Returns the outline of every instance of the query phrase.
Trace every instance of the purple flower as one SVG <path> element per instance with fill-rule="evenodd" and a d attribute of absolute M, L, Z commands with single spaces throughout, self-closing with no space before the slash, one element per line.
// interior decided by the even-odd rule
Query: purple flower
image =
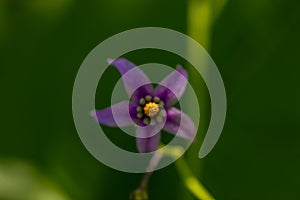
<path fill-rule="evenodd" d="M 162 129 L 170 133 L 188 140 L 193 140 L 195 136 L 196 132 L 195 126 L 191 120 L 186 114 L 174 107 L 173 107 L 184 92 L 187 84 L 187 72 L 179 65 L 175 71 L 165 77 L 154 89 L 148 78 L 140 69 L 126 59 L 120 58 L 110 62 L 110 64 L 116 67 L 122 76 L 123 82 L 130 99 L 129 101 L 123 101 L 105 109 L 101 110 L 96 110 L 92 115 L 102 124 L 113 127 L 122 126 L 137 125 L 136 132 L 136 142 L 138 151 L 143 153 L 154 151 L 157 149 L 160 142 L 160 130 Z"/>

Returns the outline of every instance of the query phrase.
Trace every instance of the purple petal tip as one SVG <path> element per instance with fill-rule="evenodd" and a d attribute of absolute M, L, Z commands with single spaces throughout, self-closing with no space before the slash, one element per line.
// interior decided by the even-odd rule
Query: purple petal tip
<path fill-rule="evenodd" d="M 108 58 L 107 61 L 107 63 L 111 65 L 114 61 L 114 59 Z"/>
<path fill-rule="evenodd" d="M 181 65 L 177 64 L 179 65 L 176 65 L 176 70 L 181 74 L 187 79 L 188 79 L 188 74 L 186 70 L 184 70 L 184 69 Z"/>
<path fill-rule="evenodd" d="M 90 111 L 89 115 L 94 118 L 96 118 L 96 113 L 93 109 L 92 111 Z"/>

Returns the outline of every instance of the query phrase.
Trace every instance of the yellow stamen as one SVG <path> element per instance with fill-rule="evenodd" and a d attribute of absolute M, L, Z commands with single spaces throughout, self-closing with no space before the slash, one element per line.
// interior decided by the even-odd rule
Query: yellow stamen
<path fill-rule="evenodd" d="M 157 104 L 153 102 L 150 102 L 146 104 L 143 109 L 144 109 L 144 112 L 147 116 L 152 117 L 156 115 L 159 111 L 159 107 L 158 104 Z"/>

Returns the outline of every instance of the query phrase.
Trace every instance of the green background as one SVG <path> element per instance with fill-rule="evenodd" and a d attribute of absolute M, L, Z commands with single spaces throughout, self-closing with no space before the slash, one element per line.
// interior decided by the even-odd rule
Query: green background
<path fill-rule="evenodd" d="M 0 0 L 0 78 L 1 104 L 0 171 L 0 200 L 91 199 L 128 199 L 129 193 L 137 187 L 143 175 L 119 172 L 103 165 L 89 154 L 79 139 L 73 123 L 71 105 L 73 84 L 78 69 L 89 52 L 102 41 L 111 36 L 127 29 L 148 26 L 164 27 L 187 33 L 188 1 L 133 0 L 129 1 L 115 0 L 110 1 L 40 0 Z M 219 141 L 211 153 L 200 161 L 196 151 L 189 151 L 187 159 L 193 171 L 216 199 L 232 200 L 261 199 L 300 199 L 299 182 L 300 178 L 299 91 L 299 41 L 300 29 L 299 1 L 265 0 L 242 1 L 238 0 L 229 0 L 223 11 L 212 26 L 209 52 L 221 72 L 227 92 L 228 108 L 226 123 Z M 155 173 L 151 179 L 149 187 L 149 199 L 194 199 L 180 180 L 174 164 Z M 160 62 L 174 67 L 178 60 L 173 56 L 153 51 L 145 51 L 127 55 L 137 63 Z M 112 90 L 113 84 L 121 76 L 111 68 L 103 79 L 108 82 L 107 87 L 102 89 L 104 93 L 98 92 L 96 97 L 98 108 L 108 106 L 110 101 L 104 94 Z M 115 130 L 106 128 L 114 141 L 125 148 L 134 148 L 134 141 L 124 137 Z"/>

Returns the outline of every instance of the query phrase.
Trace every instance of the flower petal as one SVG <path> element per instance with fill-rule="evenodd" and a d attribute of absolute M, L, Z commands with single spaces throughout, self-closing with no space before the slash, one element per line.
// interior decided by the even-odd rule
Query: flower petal
<path fill-rule="evenodd" d="M 164 128 L 164 130 L 170 133 L 175 134 L 180 137 L 190 140 L 194 140 L 196 133 L 196 129 L 193 122 L 192 121 L 186 114 L 179 110 L 173 107 L 174 108 L 172 108 L 168 110 L 167 119 Z"/>
<path fill-rule="evenodd" d="M 102 110 L 96 110 L 92 112 L 92 116 L 96 118 L 96 120 L 105 125 L 110 126 L 116 127 L 117 126 L 121 127 L 122 126 L 126 126 L 133 125 L 134 123 L 130 115 L 129 110 L 131 106 L 128 101 L 124 101 L 119 103 L 118 103 Z"/>
<path fill-rule="evenodd" d="M 178 64 L 177 68 L 178 69 L 170 74 L 159 83 L 156 89 L 155 94 L 157 96 L 165 102 L 168 107 L 174 105 L 183 94 L 185 90 L 187 83 L 188 76 L 186 71 L 180 66 Z"/>
<path fill-rule="evenodd" d="M 161 134 L 160 132 L 153 134 L 156 128 L 156 126 L 147 126 L 147 128 L 145 127 L 138 126 L 136 130 L 136 142 L 138 151 L 142 153 L 145 153 L 157 150 L 158 146 L 160 142 L 160 138 Z M 144 137 L 148 134 L 151 137 Z"/>
<path fill-rule="evenodd" d="M 152 93 L 153 89 L 153 87 L 150 81 L 143 71 L 141 70 L 132 63 L 126 59 L 122 58 L 121 58 L 114 60 L 110 60 L 109 63 L 117 68 L 119 71 L 121 73 L 125 88 L 129 97 L 139 88 L 140 91 L 144 93 Z"/>

